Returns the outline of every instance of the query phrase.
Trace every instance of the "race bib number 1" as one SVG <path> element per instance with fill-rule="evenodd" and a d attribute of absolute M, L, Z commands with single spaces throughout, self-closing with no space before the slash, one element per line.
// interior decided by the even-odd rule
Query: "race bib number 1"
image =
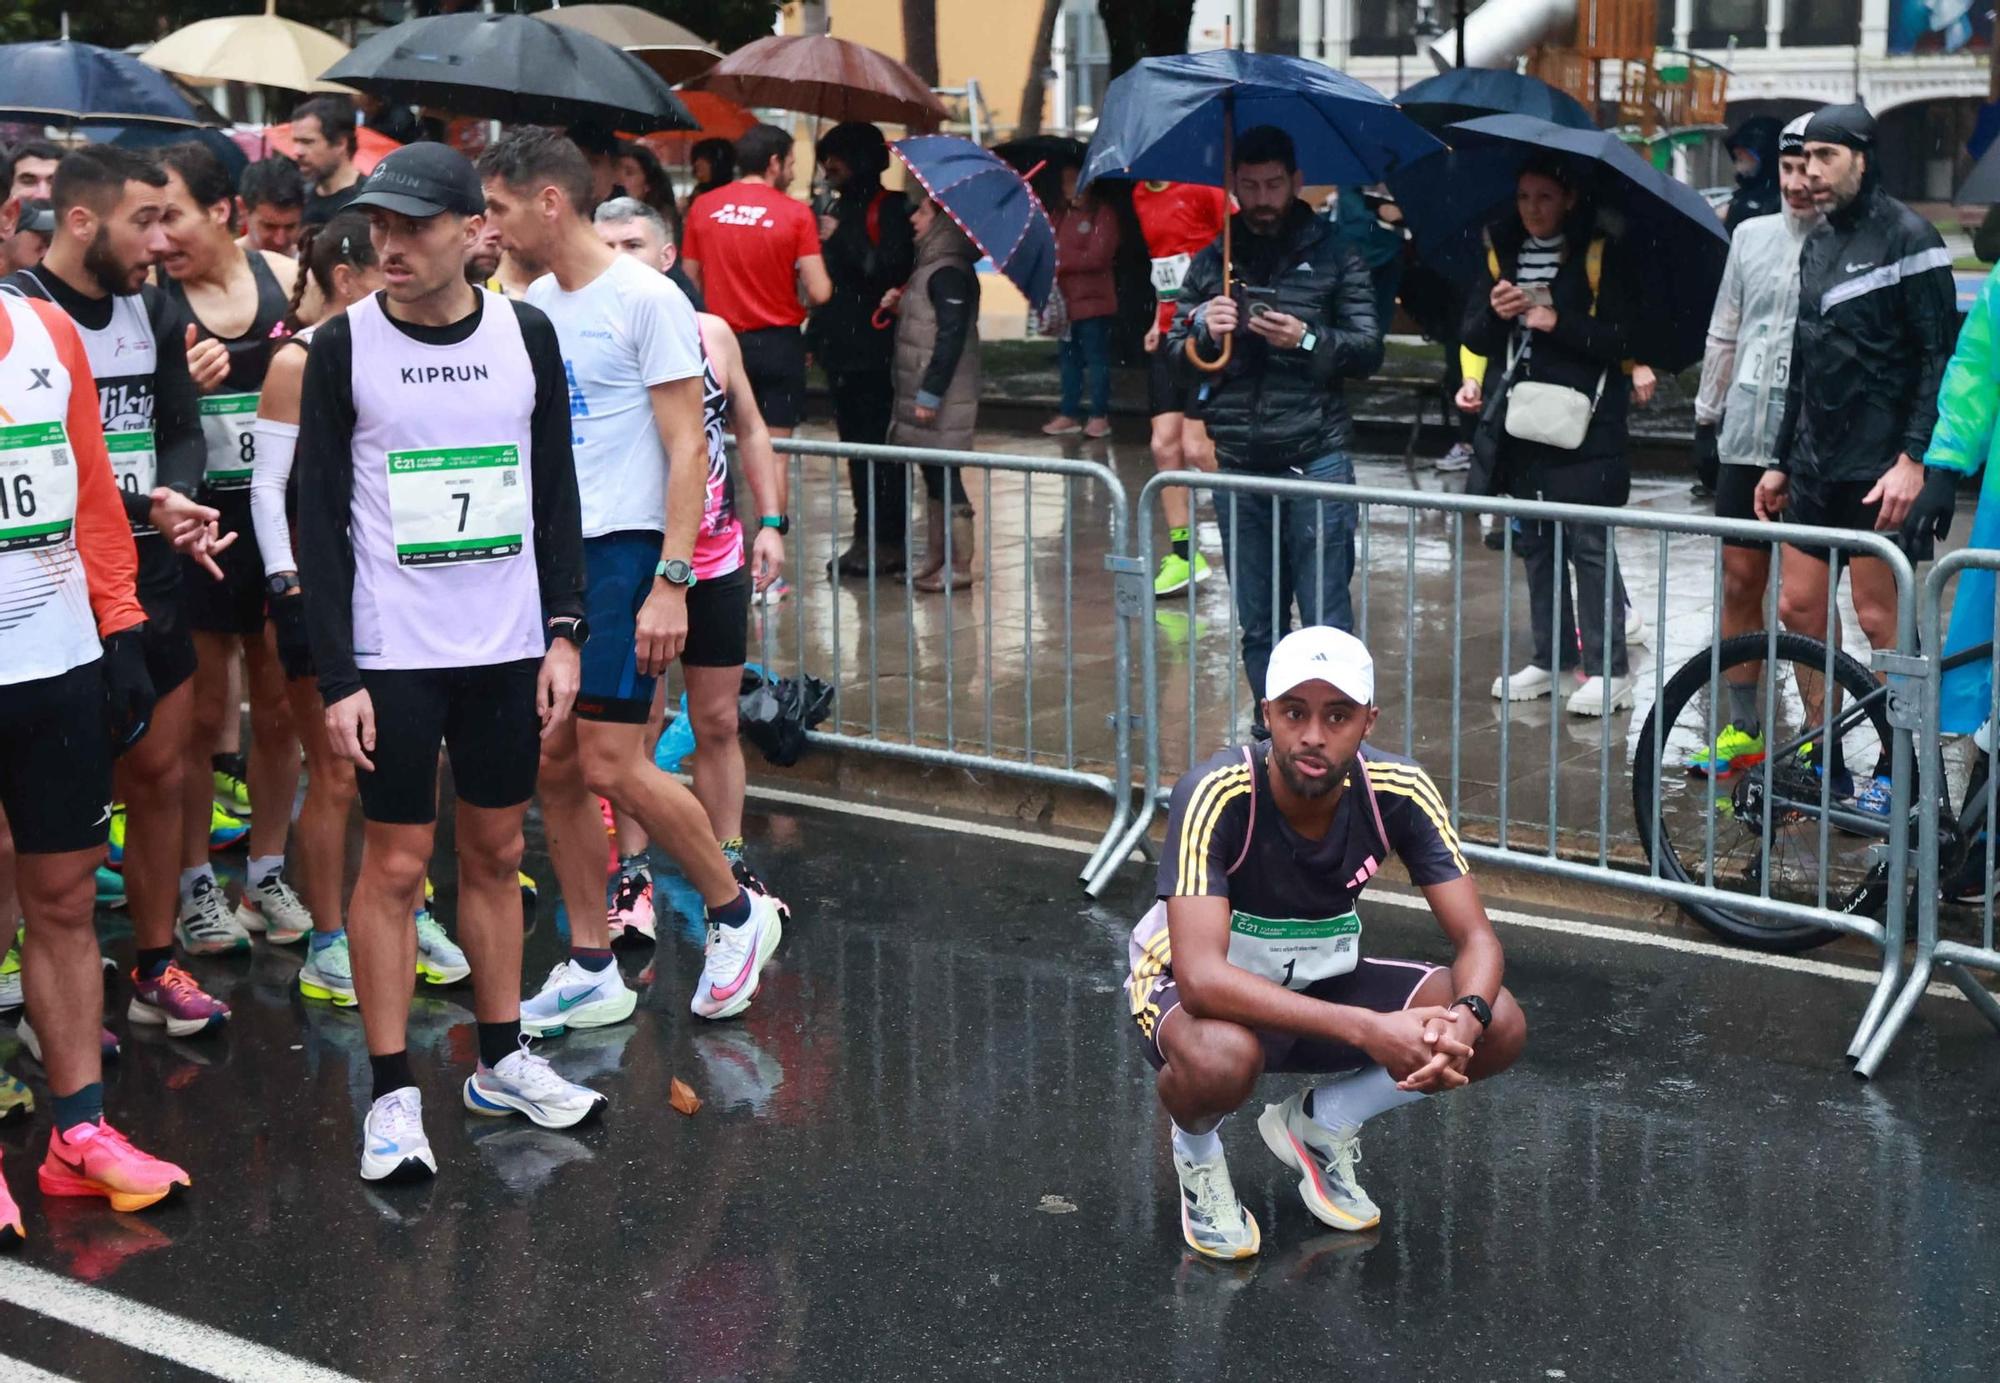
<path fill-rule="evenodd" d="M 206 395 L 200 400 L 199 409 L 207 457 L 205 480 L 209 487 L 220 490 L 243 489 L 251 485 L 256 453 L 254 425 L 260 399 L 259 393 Z"/>
<path fill-rule="evenodd" d="M 1302 990 L 1316 981 L 1350 973 L 1358 964 L 1362 926 L 1357 913 L 1327 919 L 1271 919 L 1238 912 L 1232 914 L 1228 963 L 1295 990 Z"/>
<path fill-rule="evenodd" d="M 16 552 L 60 545 L 70 537 L 76 511 L 77 489 L 76 471 L 63 422 L 53 421 L 0 427 L 0 552 Z"/>
<path fill-rule="evenodd" d="M 528 509 L 517 444 L 393 451 L 387 454 L 388 491 L 397 561 L 401 566 L 423 566 L 500 560 L 521 553 L 528 519 Z"/>
<path fill-rule="evenodd" d="M 150 495 L 155 486 L 156 468 L 155 433 L 150 429 L 120 432 L 108 432 L 105 439 L 111 465 L 120 490 L 128 495 Z"/>

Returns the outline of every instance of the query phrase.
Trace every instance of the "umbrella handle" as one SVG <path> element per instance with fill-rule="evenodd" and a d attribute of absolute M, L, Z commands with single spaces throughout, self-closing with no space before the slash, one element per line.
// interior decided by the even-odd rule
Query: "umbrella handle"
<path fill-rule="evenodd" d="M 1226 368 L 1232 357 L 1234 333 L 1224 339 L 1220 353 L 1214 361 L 1203 360 L 1198 351 L 1195 333 L 1191 332 L 1185 342 L 1185 357 L 1192 366 L 1205 373 L 1218 373 Z M 1223 259 L 1222 294 L 1229 295 L 1232 285 L 1232 226 L 1225 206 L 1225 217 L 1223 235 Z"/>
<path fill-rule="evenodd" d="M 889 330 L 894 324 L 896 315 L 888 309 L 878 306 L 871 315 L 870 321 L 872 326 L 878 330 Z"/>

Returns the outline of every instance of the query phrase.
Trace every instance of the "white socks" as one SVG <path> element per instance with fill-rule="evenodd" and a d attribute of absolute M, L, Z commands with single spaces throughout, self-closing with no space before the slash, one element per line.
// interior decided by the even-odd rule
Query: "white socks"
<path fill-rule="evenodd" d="M 1223 1149 L 1219 1136 L 1220 1120 L 1216 1126 L 1203 1133 L 1189 1133 L 1176 1124 L 1172 1125 L 1171 1140 L 1175 1151 L 1185 1160 L 1197 1163 L 1213 1161 L 1222 1155 Z"/>
<path fill-rule="evenodd" d="M 1372 1065 L 1353 1074 L 1314 1089 L 1308 1096 L 1306 1107 L 1314 1122 L 1339 1137 L 1351 1137 L 1366 1120 L 1379 1114 L 1424 1098 L 1422 1093 L 1399 1090 L 1395 1080 L 1382 1065 Z"/>
<path fill-rule="evenodd" d="M 191 899 L 196 881 L 206 878 L 212 887 L 216 882 L 212 864 L 204 864 L 194 868 L 181 870 L 180 879 L 180 899 L 184 904 Z"/>
<path fill-rule="evenodd" d="M 284 855 L 250 857 L 247 866 L 247 878 L 252 887 L 260 887 L 273 875 L 281 871 L 284 864 Z"/>

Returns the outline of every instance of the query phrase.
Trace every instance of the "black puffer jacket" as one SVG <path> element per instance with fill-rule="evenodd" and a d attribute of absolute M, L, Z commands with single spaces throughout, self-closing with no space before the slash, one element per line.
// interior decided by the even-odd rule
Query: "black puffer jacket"
<path fill-rule="evenodd" d="M 1318 339 L 1312 351 L 1276 349 L 1240 325 L 1229 365 L 1217 375 L 1196 371 L 1184 361 L 1184 341 L 1198 332 L 1204 356 L 1212 359 L 1218 350 L 1201 326 L 1202 307 L 1221 292 L 1221 239 L 1196 255 L 1185 278 L 1166 349 L 1199 389 L 1191 413 L 1207 424 L 1222 463 L 1237 469 L 1268 471 L 1290 467 L 1351 445 L 1352 425 L 1339 380 L 1369 376 L 1379 367 L 1384 352 L 1370 273 L 1361 258 L 1338 240 L 1333 225 L 1296 201 L 1274 237 L 1251 234 L 1239 215 L 1233 228 L 1235 282 L 1278 288 L 1274 309 L 1301 319 Z"/>
<path fill-rule="evenodd" d="M 831 375 L 867 371 L 888 372 L 893 356 L 894 325 L 878 329 L 872 320 L 885 292 L 906 283 L 915 261 L 915 239 L 908 202 L 902 193 L 883 189 L 873 174 L 856 174 L 838 191 L 833 216 L 837 228 L 823 242 L 823 255 L 833 291 L 829 302 L 813 311 L 807 330 L 808 344 Z"/>
<path fill-rule="evenodd" d="M 1956 336 L 1956 294 L 1950 255 L 1933 225 L 1872 185 L 1810 232 L 1801 250 L 1799 307 L 1784 416 L 1775 448 L 1778 469 L 1823 483 L 1873 481 L 1885 473 L 1902 453 L 1921 463 L 1937 418 L 1937 396 Z"/>
<path fill-rule="evenodd" d="M 1504 430 L 1509 349 L 1519 325 L 1492 312 L 1490 298 L 1495 282 L 1490 270 L 1470 285 L 1462 338 L 1466 347 L 1487 359 L 1485 382 L 1487 396 L 1475 445 L 1477 463 L 1467 487 L 1472 492 L 1580 503 L 1624 504 L 1630 484 L 1627 466 L 1628 382 L 1622 366 L 1628 352 L 1628 332 L 1637 310 L 1633 272 L 1614 239 L 1605 242 L 1594 309 L 1589 274 L 1589 245 L 1598 235 L 1589 216 L 1578 217 L 1567 235 L 1567 250 L 1550 290 L 1557 319 L 1554 331 L 1532 333 L 1532 347 L 1512 382 L 1534 381 L 1566 386 L 1590 396 L 1603 386 L 1582 446 L 1572 452 L 1506 437 Z M 1514 282 L 1526 232 L 1516 217 L 1488 231 L 1504 279 Z"/>

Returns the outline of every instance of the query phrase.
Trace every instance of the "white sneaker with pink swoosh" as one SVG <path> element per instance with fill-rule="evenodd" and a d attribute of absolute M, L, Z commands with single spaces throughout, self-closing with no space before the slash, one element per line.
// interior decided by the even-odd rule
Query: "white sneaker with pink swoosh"
<path fill-rule="evenodd" d="M 694 1015 L 719 1021 L 734 1017 L 747 1010 L 759 987 L 761 969 L 779 945 L 784 930 L 776 902 L 755 890 L 745 890 L 751 906 L 751 917 L 737 926 L 711 925 L 703 970 L 690 1006 Z"/>

